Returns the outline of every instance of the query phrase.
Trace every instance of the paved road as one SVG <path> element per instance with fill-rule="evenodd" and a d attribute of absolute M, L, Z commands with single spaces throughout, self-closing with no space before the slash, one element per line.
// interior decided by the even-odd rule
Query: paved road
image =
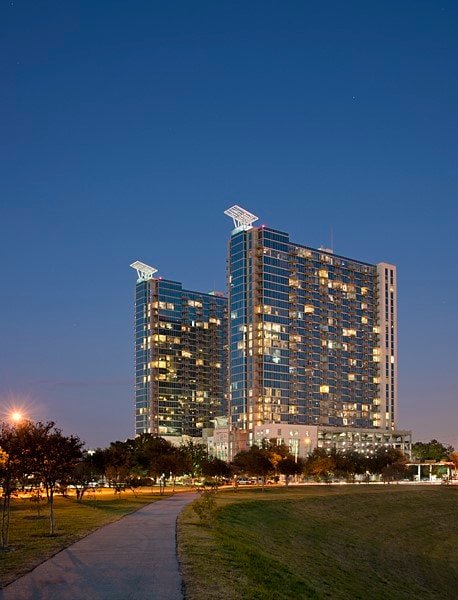
<path fill-rule="evenodd" d="M 182 600 L 182 581 L 176 554 L 176 519 L 181 510 L 196 497 L 196 493 L 181 493 L 148 505 L 138 511 L 100 529 L 64 550 L 0 591 L 0 600 Z"/>

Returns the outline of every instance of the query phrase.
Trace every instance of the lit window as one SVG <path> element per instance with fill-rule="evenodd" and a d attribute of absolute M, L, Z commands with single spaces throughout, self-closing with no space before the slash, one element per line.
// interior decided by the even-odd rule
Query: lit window
<path fill-rule="evenodd" d="M 355 337 L 356 335 L 356 330 L 351 328 L 343 328 L 342 333 L 343 336 L 350 337 Z"/>
<path fill-rule="evenodd" d="M 329 393 L 329 386 L 327 385 L 320 385 L 320 393 Z"/>

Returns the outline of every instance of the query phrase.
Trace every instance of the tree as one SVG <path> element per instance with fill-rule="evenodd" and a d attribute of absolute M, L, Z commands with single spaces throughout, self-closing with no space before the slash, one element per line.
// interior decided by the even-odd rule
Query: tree
<path fill-rule="evenodd" d="M 450 462 L 452 462 L 454 466 L 455 476 L 456 476 L 458 465 L 458 452 L 452 452 L 449 458 Z"/>
<path fill-rule="evenodd" d="M 0 448 L 0 477 L 3 493 L 1 532 L 1 547 L 5 549 L 8 545 L 9 539 L 10 509 L 10 502 L 12 489 L 11 486 L 11 479 L 9 465 L 10 456 Z"/>
<path fill-rule="evenodd" d="M 67 484 L 71 484 L 75 487 L 77 498 L 77 502 L 82 502 L 83 496 L 91 487 L 92 483 L 96 480 L 98 480 L 102 473 L 100 469 L 96 465 L 93 459 L 93 455 L 85 452 L 79 462 L 78 461 L 70 472 L 67 478 Z"/>
<path fill-rule="evenodd" d="M 177 461 L 174 460 L 173 456 L 175 448 L 172 444 L 163 438 L 146 433 L 136 438 L 134 442 L 135 446 L 134 459 L 137 466 L 147 475 L 160 482 L 160 493 L 162 494 L 165 481 L 177 466 Z"/>
<path fill-rule="evenodd" d="M 129 477 L 134 464 L 134 452 L 129 440 L 126 442 L 117 441 L 111 443 L 108 448 L 101 450 L 96 450 L 93 456 L 94 465 L 100 468 L 110 487 L 114 488 L 116 492 L 120 493 L 128 481 Z"/>
<path fill-rule="evenodd" d="M 412 445 L 412 458 L 422 461 L 429 460 L 441 461 L 442 460 L 449 460 L 450 455 L 454 452 L 454 448 L 449 445 L 446 446 L 437 440 L 434 439 L 429 442 L 417 442 Z"/>
<path fill-rule="evenodd" d="M 0 482 L 3 492 L 1 527 L 1 546 L 7 549 L 9 542 L 9 537 L 11 506 L 11 495 L 16 490 L 18 480 L 23 476 L 25 472 L 24 468 L 22 434 L 24 430 L 30 427 L 30 423 L 26 421 L 15 426 L 11 426 L 5 423 L 1 423 L 0 432 L 1 464 L 0 462 Z"/>
<path fill-rule="evenodd" d="M 394 481 L 398 481 L 404 477 L 406 473 L 407 469 L 405 463 L 405 462 L 398 461 L 387 465 L 382 469 L 381 473 L 383 481 L 387 482 Z"/>
<path fill-rule="evenodd" d="M 389 467 L 396 464 L 403 465 L 406 463 L 406 459 L 403 453 L 398 449 L 391 447 L 382 447 L 377 449 L 368 462 L 368 470 L 375 475 L 381 475 Z"/>
<path fill-rule="evenodd" d="M 270 450 L 253 445 L 248 451 L 241 451 L 234 457 L 233 464 L 235 468 L 249 475 L 259 477 L 262 479 L 262 487 L 264 488 L 267 477 L 275 471 L 274 458 L 273 454 Z"/>
<path fill-rule="evenodd" d="M 333 457 L 329 455 L 325 449 L 321 448 L 315 448 L 306 461 L 304 472 L 306 475 L 313 476 L 319 482 L 322 478 L 328 481 L 335 468 L 335 461 Z"/>
<path fill-rule="evenodd" d="M 287 455 L 280 460 L 277 465 L 277 470 L 285 476 L 285 484 L 288 485 L 289 481 L 289 477 L 301 474 L 304 471 L 305 463 L 299 456 L 296 460 L 292 455 Z"/>
<path fill-rule="evenodd" d="M 208 460 L 208 450 L 206 445 L 202 443 L 196 443 L 189 439 L 185 444 L 182 444 L 181 448 L 188 454 L 190 462 L 190 470 L 189 472 L 192 478 L 194 484 L 194 479 L 200 477 L 202 474 L 202 466 L 204 462 Z"/>
<path fill-rule="evenodd" d="M 218 458 L 214 457 L 208 457 L 207 460 L 202 463 L 202 473 L 204 477 L 212 479 L 216 481 L 216 485 L 223 478 L 231 477 L 231 470 L 230 465 L 224 461 Z"/>
<path fill-rule="evenodd" d="M 343 476 L 350 481 L 354 481 L 356 475 L 364 475 L 368 469 L 367 467 L 368 459 L 362 454 L 353 449 L 347 452 L 339 451 L 335 449 L 331 449 L 330 456 L 334 462 L 333 472 L 337 476 Z"/>
<path fill-rule="evenodd" d="M 182 475 L 191 471 L 191 460 L 188 454 L 183 447 L 174 447 L 172 451 L 168 456 L 168 463 L 167 468 L 172 478 L 173 484 L 173 491 L 175 491 L 175 485 L 177 476 Z"/>
<path fill-rule="evenodd" d="M 60 430 L 56 428 L 53 421 L 44 423 L 38 422 L 34 423 L 28 422 L 28 426 L 22 431 L 22 444 L 23 464 L 28 473 L 36 475 L 44 485 L 48 501 L 50 522 L 50 534 L 55 536 L 54 492 L 59 484 L 65 482 L 82 455 L 81 449 L 83 444 L 77 436 L 64 436 Z"/>

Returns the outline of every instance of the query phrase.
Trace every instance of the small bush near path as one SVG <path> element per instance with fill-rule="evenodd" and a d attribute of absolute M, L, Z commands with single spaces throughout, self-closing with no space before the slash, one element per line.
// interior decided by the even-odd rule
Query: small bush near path
<path fill-rule="evenodd" d="M 215 515 L 212 528 L 202 527 L 191 505 L 179 516 L 178 543 L 187 600 L 264 600 L 317 599 L 354 600 L 360 598 L 400 600 L 417 599 L 455 600 L 458 577 L 458 521 L 457 517 L 458 489 L 445 486 L 414 486 L 351 485 L 347 486 L 306 486 L 294 488 L 270 488 L 263 493 L 259 490 L 222 491 L 217 494 Z"/>
<path fill-rule="evenodd" d="M 66 498 L 59 496 L 55 497 L 55 509 L 58 516 L 56 536 L 50 537 L 48 520 L 37 514 L 37 508 L 31 501 L 31 497 L 13 498 L 11 505 L 10 546 L 7 551 L 0 552 L 0 588 L 10 583 L 56 553 L 100 527 L 137 510 L 146 504 L 165 498 L 157 493 L 138 491 L 134 495 L 130 490 L 118 495 L 111 490 L 96 491 L 81 502 L 77 502 L 75 497 Z"/>
<path fill-rule="evenodd" d="M 216 509 L 216 500 L 215 502 L 216 490 L 203 490 L 200 494 L 200 498 L 193 502 L 192 506 L 193 510 L 198 517 L 202 525 L 205 525 L 209 527 L 212 527 Z"/>

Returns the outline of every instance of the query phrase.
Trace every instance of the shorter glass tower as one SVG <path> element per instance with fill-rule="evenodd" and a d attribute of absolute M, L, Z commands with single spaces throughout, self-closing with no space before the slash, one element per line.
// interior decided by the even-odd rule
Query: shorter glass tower
<path fill-rule="evenodd" d="M 131 265 L 138 273 L 135 296 L 135 434 L 150 433 L 162 436 L 201 436 L 203 429 L 211 426 L 214 418 L 227 414 L 227 299 L 218 292 L 204 293 L 184 290 L 181 283 L 154 277 L 156 270 L 136 261 Z"/>

